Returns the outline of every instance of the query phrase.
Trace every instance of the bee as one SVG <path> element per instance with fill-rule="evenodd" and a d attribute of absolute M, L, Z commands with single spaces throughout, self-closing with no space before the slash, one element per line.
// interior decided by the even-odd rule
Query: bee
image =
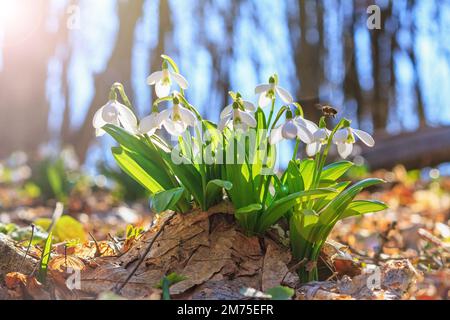
<path fill-rule="evenodd" d="M 323 105 L 318 103 L 316 106 L 319 110 L 321 110 L 324 116 L 329 117 L 335 118 L 338 112 L 337 110 L 329 105 Z"/>

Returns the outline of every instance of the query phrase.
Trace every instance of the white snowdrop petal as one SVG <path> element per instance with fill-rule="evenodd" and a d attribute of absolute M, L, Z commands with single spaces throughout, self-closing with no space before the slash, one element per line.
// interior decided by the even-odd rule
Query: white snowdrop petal
<path fill-rule="evenodd" d="M 180 74 L 170 71 L 170 74 L 180 87 L 180 88 L 185 89 L 187 89 L 189 84 L 188 85 L 188 81 Z"/>
<path fill-rule="evenodd" d="M 172 112 L 172 108 L 169 108 L 162 111 L 158 114 L 158 120 L 157 120 L 160 126 L 161 126 L 163 122 L 170 119 Z"/>
<path fill-rule="evenodd" d="M 321 142 L 320 141 L 327 138 L 327 133 L 324 129 L 320 129 L 313 133 L 313 140 L 317 142 Z"/>
<path fill-rule="evenodd" d="M 305 121 L 306 126 L 311 133 L 313 133 L 319 129 L 319 127 L 313 122 L 309 120 L 303 118 L 304 123 Z"/>
<path fill-rule="evenodd" d="M 186 108 L 180 106 L 179 109 L 181 117 L 184 123 L 188 125 L 193 126 L 195 125 L 197 119 L 194 113 Z"/>
<path fill-rule="evenodd" d="M 243 123 L 247 124 L 250 127 L 256 127 L 257 123 L 256 119 L 249 113 L 247 112 L 243 112 L 241 110 L 239 115 Z"/>
<path fill-rule="evenodd" d="M 272 86 L 269 84 L 259 84 L 261 85 L 257 85 L 255 89 L 255 94 L 259 94 L 265 92 L 266 92 L 271 89 Z"/>
<path fill-rule="evenodd" d="M 352 153 L 353 149 L 353 144 L 351 143 L 338 143 L 337 146 L 339 155 L 344 159 L 345 159 Z"/>
<path fill-rule="evenodd" d="M 272 99 L 265 94 L 264 92 L 260 94 L 258 101 L 258 105 L 262 108 L 263 108 L 270 104 L 272 100 Z"/>
<path fill-rule="evenodd" d="M 218 125 L 218 130 L 222 131 L 227 125 L 228 124 L 232 117 L 232 113 L 229 114 L 220 119 L 220 121 Z"/>
<path fill-rule="evenodd" d="M 348 138 L 349 133 L 348 129 L 340 129 L 334 134 L 333 139 L 333 143 L 337 144 L 338 143 L 345 143 L 345 142 Z"/>
<path fill-rule="evenodd" d="M 352 132 L 365 144 L 370 147 L 372 147 L 375 145 L 375 141 L 372 136 L 368 133 L 364 131 L 356 129 L 352 129 Z"/>
<path fill-rule="evenodd" d="M 275 90 L 280 97 L 285 103 L 289 104 L 293 103 L 293 99 L 290 93 L 285 89 L 281 87 L 277 86 L 276 85 Z"/>
<path fill-rule="evenodd" d="M 307 145 L 306 150 L 307 154 L 309 157 L 313 157 L 319 152 L 321 148 L 321 144 L 317 142 L 312 143 L 308 144 Z"/>
<path fill-rule="evenodd" d="M 103 119 L 102 112 L 103 114 L 103 107 L 99 108 L 94 115 L 93 120 L 93 127 L 97 129 L 103 127 L 106 123 Z"/>
<path fill-rule="evenodd" d="M 248 101 L 243 101 L 244 106 L 247 111 L 252 111 L 252 112 L 256 110 L 256 108 L 254 104 L 252 102 Z"/>
<path fill-rule="evenodd" d="M 138 131 L 138 124 L 137 119 L 132 110 L 124 105 L 120 104 L 117 104 L 116 107 L 119 113 L 118 117 L 121 124 L 124 128 L 126 130 L 130 132 L 131 133 L 136 134 Z"/>
<path fill-rule="evenodd" d="M 269 140 L 269 143 L 273 145 L 278 143 L 283 139 L 282 132 L 282 126 L 277 126 L 279 127 L 274 128 L 271 132 Z"/>
<path fill-rule="evenodd" d="M 296 139 L 298 134 L 298 129 L 297 125 L 294 124 L 292 120 L 289 121 L 288 121 L 283 125 L 282 126 L 282 134 L 283 138 L 291 140 L 294 139 Z"/>
<path fill-rule="evenodd" d="M 158 98 L 163 98 L 169 96 L 170 92 L 170 87 L 171 89 L 170 83 L 159 81 L 156 83 L 155 90 L 156 94 Z"/>
<path fill-rule="evenodd" d="M 186 130 L 186 126 L 181 122 L 179 121 L 166 120 L 162 124 L 167 131 L 171 136 L 178 137 Z"/>
<path fill-rule="evenodd" d="M 145 117 L 140 121 L 139 130 L 142 133 L 146 133 L 150 135 L 151 135 L 160 127 L 159 124 L 158 117 L 159 119 L 158 113 L 153 113 L 146 117 Z"/>
<path fill-rule="evenodd" d="M 297 135 L 298 139 L 307 144 L 312 143 L 313 141 L 313 134 L 304 126 L 298 125 L 298 133 Z"/>
<path fill-rule="evenodd" d="M 147 84 L 150 85 L 154 85 L 157 81 L 161 80 L 163 76 L 163 72 L 161 71 L 157 71 L 153 73 L 147 78 Z"/>
<path fill-rule="evenodd" d="M 220 119 L 224 118 L 226 116 L 231 113 L 232 113 L 233 109 L 233 107 L 231 103 L 230 105 L 226 106 L 222 111 L 220 114 Z"/>
<path fill-rule="evenodd" d="M 102 119 L 107 123 L 116 123 L 119 113 L 116 106 L 120 103 L 109 102 L 101 108 L 102 112 Z"/>
<path fill-rule="evenodd" d="M 104 135 L 106 132 L 104 130 L 100 128 L 96 128 L 96 137 L 100 137 Z"/>

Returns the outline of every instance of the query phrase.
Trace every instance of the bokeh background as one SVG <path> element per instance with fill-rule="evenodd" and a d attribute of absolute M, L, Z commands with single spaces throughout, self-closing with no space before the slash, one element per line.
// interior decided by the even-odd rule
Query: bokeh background
<path fill-rule="evenodd" d="M 331 104 L 344 116 L 352 119 L 355 126 L 375 134 L 378 145 L 373 149 L 357 148 L 353 158 L 374 168 L 390 168 L 401 162 L 408 168 L 437 167 L 443 175 L 450 170 L 444 164 L 450 160 L 450 1 L 441 0 L 278 0 L 213 0 L 0 0 L 0 159 L 20 150 L 30 157 L 43 152 L 55 152 L 71 145 L 77 158 L 88 169 L 96 168 L 98 160 L 110 161 L 109 148 L 112 143 L 109 138 L 95 139 L 91 121 L 94 112 L 106 102 L 110 85 L 116 81 L 122 82 L 141 116 L 149 114 L 153 95 L 145 80 L 151 72 L 160 68 L 162 52 L 172 56 L 191 85 L 186 96 L 209 119 L 217 121 L 221 109 L 229 102 L 228 90 L 240 91 L 247 99 L 257 101 L 253 91 L 255 85 L 266 81 L 271 74 L 278 72 L 281 85 L 291 91 L 297 100 L 301 102 L 308 118 L 318 119 L 320 112 L 313 106 L 318 102 Z M 375 3 L 381 10 L 381 29 L 369 30 L 367 8 Z"/>

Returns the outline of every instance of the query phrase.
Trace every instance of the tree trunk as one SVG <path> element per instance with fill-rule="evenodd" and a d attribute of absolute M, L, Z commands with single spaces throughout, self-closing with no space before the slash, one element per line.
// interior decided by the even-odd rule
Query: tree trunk
<path fill-rule="evenodd" d="M 113 83 L 117 81 L 123 84 L 126 92 L 131 96 L 132 91 L 131 82 L 131 59 L 134 41 L 134 33 L 136 24 L 142 12 L 143 0 L 134 0 L 132 1 L 119 1 L 119 15 L 120 25 L 114 50 L 111 58 L 104 72 L 95 77 L 95 95 L 92 101 L 84 122 L 79 130 L 72 135 L 72 143 L 75 147 L 75 151 L 81 163 L 85 160 L 87 151 L 94 135 L 94 130 L 92 126 L 92 119 L 97 109 L 107 102 L 110 88 Z"/>
<path fill-rule="evenodd" d="M 48 114 L 49 108 L 46 96 L 47 62 L 54 51 L 58 38 L 58 33 L 49 33 L 46 28 L 46 22 L 50 1 L 30 1 L 25 8 L 20 1 L 17 5 L 21 15 L 14 21 L 8 21 L 5 27 L 5 36 L 2 43 L 2 51 L 3 61 L 0 71 L 0 114 L 0 157 L 6 156 L 14 150 L 25 150 L 31 153 L 36 150 L 39 145 L 48 140 Z"/>

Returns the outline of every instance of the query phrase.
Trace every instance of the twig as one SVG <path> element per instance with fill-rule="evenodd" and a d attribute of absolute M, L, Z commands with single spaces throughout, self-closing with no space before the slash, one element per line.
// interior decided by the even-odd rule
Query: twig
<path fill-rule="evenodd" d="M 27 249 L 23 258 L 20 265 L 19 270 L 21 270 L 24 263 L 29 252 L 34 236 L 35 227 L 34 224 L 31 224 L 31 235 Z"/>
<path fill-rule="evenodd" d="M 156 233 L 152 240 L 148 245 L 144 253 L 140 258 L 139 260 L 125 280 L 125 281 L 115 288 L 114 291 L 117 294 L 121 293 L 120 292 L 130 280 L 136 272 L 139 267 L 143 262 L 151 250 L 152 247 L 155 241 L 163 231 L 166 225 L 170 224 L 169 223 L 175 215 L 175 213 L 171 213 L 171 215 L 164 221 L 159 229 Z"/>
<path fill-rule="evenodd" d="M 91 232 L 89 232 L 90 237 L 92 238 L 95 244 L 96 248 L 95 258 L 96 257 L 100 257 L 102 254 L 100 250 L 100 249 L 99 245 L 97 241 Z"/>

